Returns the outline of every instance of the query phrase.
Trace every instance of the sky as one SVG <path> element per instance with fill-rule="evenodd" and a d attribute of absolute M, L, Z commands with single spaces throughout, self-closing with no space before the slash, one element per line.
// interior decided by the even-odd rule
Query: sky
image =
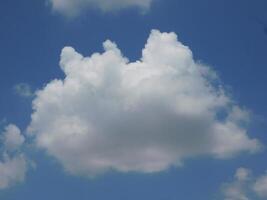
<path fill-rule="evenodd" d="M 267 101 L 266 87 L 267 81 L 266 57 L 267 47 L 267 2 L 263 0 L 227 0 L 221 1 L 203 0 L 199 1 L 189 0 L 41 0 L 17 1 L 12 0 L 0 2 L 0 170 L 0 200 L 34 199 L 99 200 L 113 199 L 142 200 L 261 200 L 267 198 L 267 163 L 266 159 Z"/>

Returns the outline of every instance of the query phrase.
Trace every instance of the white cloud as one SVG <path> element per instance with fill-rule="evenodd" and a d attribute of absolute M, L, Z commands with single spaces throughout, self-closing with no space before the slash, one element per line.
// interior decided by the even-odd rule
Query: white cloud
<path fill-rule="evenodd" d="M 27 163 L 26 159 L 23 154 L 19 154 L 11 158 L 7 155 L 4 155 L 4 159 L 3 162 L 0 162 L 0 189 L 5 189 L 17 183 L 24 181 L 25 176 L 27 169 Z"/>
<path fill-rule="evenodd" d="M 25 177 L 27 170 L 27 160 L 23 153 L 21 153 L 20 149 L 23 144 L 25 139 L 24 138 L 21 134 L 19 128 L 12 124 L 11 124 L 7 126 L 6 125 L 5 131 L 1 134 L 2 148 L 1 147 L 2 153 L 2 158 L 0 161 L 0 189 L 5 189 L 15 184 L 23 181 Z"/>
<path fill-rule="evenodd" d="M 81 174 L 92 176 L 111 170 L 126 172 L 130 171 L 145 172 L 156 172 L 164 170 L 171 166 L 178 166 L 183 163 L 183 159 L 203 155 L 209 155 L 216 158 L 228 158 L 242 152 L 255 152 L 260 149 L 261 145 L 256 139 L 250 139 L 243 124 L 246 114 L 225 93 L 222 86 L 217 83 L 216 74 L 208 67 L 194 61 L 190 49 L 179 42 L 175 33 L 163 33 L 153 30 L 142 53 L 142 58 L 135 62 L 130 62 L 123 56 L 115 44 L 109 41 L 104 42 L 105 53 L 95 53 L 90 57 L 85 57 L 78 53 L 72 47 L 65 47 L 62 51 L 60 65 L 66 76 L 64 80 L 53 80 L 38 92 L 33 104 L 32 121 L 28 128 L 29 133 L 34 136 L 38 147 L 45 149 L 47 153 L 55 157 L 62 163 L 66 170 L 74 174 Z"/>
<path fill-rule="evenodd" d="M 21 135 L 21 133 L 18 127 L 12 124 L 11 124 L 6 127 L 4 132 L 3 134 L 4 146 L 6 150 L 11 151 L 17 150 L 20 146 L 24 143 L 25 139 L 23 135 Z"/>
<path fill-rule="evenodd" d="M 142 10 L 148 10 L 153 0 L 47 0 L 51 3 L 53 10 L 67 16 L 74 16 L 78 14 L 82 11 L 86 9 L 99 9 L 105 12 L 115 11 L 131 7 L 136 7 L 141 9 Z"/>
<path fill-rule="evenodd" d="M 267 172 L 266 174 L 259 177 L 256 181 L 253 186 L 253 189 L 257 195 L 263 198 L 267 198 Z"/>
<path fill-rule="evenodd" d="M 247 191 L 249 187 L 250 177 L 251 179 L 250 174 L 251 174 L 250 170 L 249 170 L 245 168 L 238 168 L 235 175 L 235 179 L 233 182 L 224 184 L 223 187 L 223 192 L 225 197 L 224 200 L 247 200 L 251 199 L 248 197 Z"/>
<path fill-rule="evenodd" d="M 20 83 L 16 85 L 15 84 L 14 89 L 15 93 L 22 97 L 33 97 L 34 94 L 33 93 L 31 88 L 29 84 L 24 83 Z"/>
<path fill-rule="evenodd" d="M 250 170 L 245 168 L 240 168 L 236 170 L 235 179 L 231 182 L 223 184 L 223 189 L 224 199 L 227 200 L 253 200 L 257 199 L 261 200 L 266 199 L 267 195 L 267 173 L 258 177 L 252 176 L 252 174 Z"/>
<path fill-rule="evenodd" d="M 223 184 L 223 188 L 224 200 L 249 200 L 248 193 L 247 195 L 248 186 L 250 179 L 250 172 L 248 169 L 244 168 L 238 168 L 235 175 L 235 180 L 232 182 Z"/>
<path fill-rule="evenodd" d="M 251 171 L 245 168 L 238 168 L 236 172 L 235 177 L 238 181 L 246 181 L 250 179 L 251 172 L 249 172 Z"/>

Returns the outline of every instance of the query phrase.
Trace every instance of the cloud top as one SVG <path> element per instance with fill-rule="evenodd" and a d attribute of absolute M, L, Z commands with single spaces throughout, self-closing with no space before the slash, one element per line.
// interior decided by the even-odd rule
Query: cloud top
<path fill-rule="evenodd" d="M 36 97 L 33 103 L 33 109 L 32 120 L 28 128 L 29 133 L 35 138 L 36 145 L 59 160 L 67 171 L 73 174 L 81 174 L 89 176 L 93 176 L 112 170 L 123 172 L 133 171 L 146 173 L 157 172 L 164 170 L 171 166 L 178 166 L 182 164 L 184 159 L 204 155 L 222 159 L 229 158 L 243 152 L 256 152 L 262 147 L 258 140 L 250 138 L 244 125 L 248 119 L 247 112 L 243 110 L 226 94 L 215 73 L 208 67 L 194 61 L 191 49 L 179 42 L 175 33 L 162 33 L 153 29 L 142 52 L 142 58 L 135 62 L 130 62 L 122 54 L 115 43 L 108 40 L 104 44 L 104 53 L 95 53 L 88 58 L 76 52 L 72 47 L 65 47 L 61 54 L 60 66 L 65 74 L 64 80 L 54 79 L 36 93 Z"/>

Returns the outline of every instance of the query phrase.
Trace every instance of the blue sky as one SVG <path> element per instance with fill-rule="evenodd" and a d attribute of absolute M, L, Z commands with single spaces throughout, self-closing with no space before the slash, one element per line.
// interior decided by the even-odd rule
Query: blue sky
<path fill-rule="evenodd" d="M 23 134 L 27 136 L 26 129 L 31 122 L 32 106 L 32 101 L 35 97 L 24 97 L 17 94 L 14 89 L 17 84 L 24 83 L 28 84 L 33 91 L 41 89 L 52 80 L 64 78 L 64 74 L 59 67 L 60 53 L 63 47 L 70 46 L 83 55 L 88 56 L 95 52 L 102 52 L 102 43 L 107 39 L 114 40 L 122 52 L 132 63 L 141 57 L 141 51 L 152 29 L 157 29 L 162 32 L 175 32 L 178 36 L 178 40 L 190 48 L 194 56 L 194 60 L 201 61 L 217 72 L 225 89 L 241 108 L 245 108 L 252 112 L 251 121 L 248 128 L 248 133 L 251 138 L 256 138 L 265 146 L 267 142 L 266 131 L 267 105 L 266 85 L 267 81 L 267 62 L 266 58 L 267 46 L 267 36 L 262 25 L 259 20 L 267 22 L 267 2 L 263 0 L 249 1 L 251 0 L 221 1 L 203 0 L 199 1 L 187 0 L 156 0 L 151 3 L 151 8 L 143 14 L 139 8 L 128 7 L 118 11 L 104 12 L 99 9 L 87 9 L 74 17 L 67 17 L 63 14 L 52 9 L 45 0 L 37 1 L 32 0 L 24 1 L 0 1 L 0 61 L 0 88 L 1 92 L 0 101 L 0 117 L 2 129 L 9 123 L 15 124 L 21 129 Z M 179 199 L 192 200 L 215 200 L 224 199 L 221 189 L 223 183 L 231 181 L 237 168 L 244 167 L 252 170 L 256 177 L 262 175 L 267 169 L 266 154 L 264 150 L 255 154 L 243 153 L 230 159 L 215 159 L 205 155 L 192 158 L 187 158 L 182 167 L 172 167 L 155 173 L 123 172 L 111 172 L 92 178 L 81 175 L 76 176 L 64 171 L 62 164 L 55 157 L 48 155 L 33 144 L 30 138 L 23 150 L 27 156 L 36 163 L 36 168 L 28 171 L 24 181 L 9 188 L 0 191 L 0 199 L 7 200 L 30 199 L 49 199 L 53 200 L 64 199 L 68 200 L 77 199 L 83 200 L 88 199 L 100 200 L 109 199 L 132 199 L 175 200 Z"/>

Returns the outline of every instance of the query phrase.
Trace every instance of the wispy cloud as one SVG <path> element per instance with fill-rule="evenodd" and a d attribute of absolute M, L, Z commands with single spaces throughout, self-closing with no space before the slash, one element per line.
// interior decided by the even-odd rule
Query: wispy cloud
<path fill-rule="evenodd" d="M 20 83 L 14 86 L 14 90 L 16 94 L 22 97 L 27 97 L 25 98 L 32 97 L 34 96 L 34 92 L 33 94 L 32 89 L 30 85 L 26 83 Z"/>
<path fill-rule="evenodd" d="M 153 0 L 47 0 L 49 1 L 51 5 L 53 10 L 62 14 L 69 17 L 78 15 L 81 12 L 89 9 L 98 9 L 104 12 L 112 12 L 131 7 L 135 7 L 140 9 L 144 11 L 144 10 L 148 10 Z"/>

